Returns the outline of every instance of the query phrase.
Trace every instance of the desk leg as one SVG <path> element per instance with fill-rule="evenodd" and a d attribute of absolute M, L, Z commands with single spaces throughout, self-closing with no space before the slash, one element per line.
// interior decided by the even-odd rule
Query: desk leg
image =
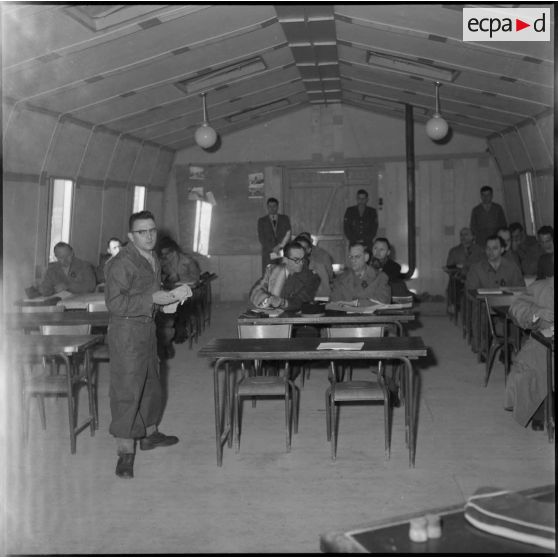
<path fill-rule="evenodd" d="M 416 413 L 417 405 L 415 400 L 416 398 L 414 383 L 414 370 L 409 359 L 405 357 L 400 357 L 399 360 L 401 360 L 405 367 L 405 411 L 406 433 L 406 438 L 408 442 L 409 456 L 409 466 L 414 468 L 415 464 L 416 438 Z"/>
<path fill-rule="evenodd" d="M 548 347 L 546 348 L 547 354 L 547 386 L 546 409 L 546 414 L 548 438 L 550 443 L 554 441 L 554 431 L 555 427 L 554 420 L 554 409 L 552 363 L 553 357 L 552 359 L 553 351 Z"/>
<path fill-rule="evenodd" d="M 215 418 L 216 447 L 217 457 L 217 465 L 222 467 L 223 445 L 231 435 L 231 408 L 229 392 L 229 381 L 230 383 L 228 362 L 226 358 L 218 358 L 214 365 L 214 396 Z M 225 364 L 224 370 L 223 393 L 223 402 L 221 404 L 219 374 L 223 364 Z"/>
<path fill-rule="evenodd" d="M 505 385 L 506 385 L 510 367 L 509 358 L 509 321 L 506 315 L 504 319 L 504 354 L 505 376 Z"/>
<path fill-rule="evenodd" d="M 68 413 L 70 436 L 71 454 L 76 454 L 76 426 L 74 392 L 74 384 L 73 380 L 75 371 L 74 368 L 74 362 L 64 353 L 60 355 L 64 361 L 66 369 L 67 385 L 67 391 L 68 389 L 67 397 Z"/>

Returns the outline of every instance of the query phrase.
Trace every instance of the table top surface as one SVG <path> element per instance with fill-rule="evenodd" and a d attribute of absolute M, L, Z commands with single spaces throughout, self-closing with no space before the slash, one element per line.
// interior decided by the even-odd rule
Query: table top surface
<path fill-rule="evenodd" d="M 452 506 L 428 510 L 420 510 L 415 513 L 375 522 L 345 532 L 333 531 L 320 536 L 320 547 L 323 553 L 376 553 L 381 555 L 388 554 L 441 554 L 445 555 L 466 553 L 483 555 L 496 554 L 517 554 L 550 553 L 543 548 L 490 534 L 476 528 L 464 518 L 464 503 Z M 442 537 L 419 543 L 409 540 L 409 520 L 431 513 L 440 515 L 442 522 Z M 555 502 L 555 485 L 548 485 L 519 492 L 519 494 L 544 502 Z"/>
<path fill-rule="evenodd" d="M 416 313 L 411 309 L 388 309 L 378 311 L 373 314 L 358 314 L 332 310 L 325 310 L 323 314 L 305 314 L 284 312 L 280 315 L 276 317 L 270 317 L 264 314 L 248 310 L 237 318 L 237 324 L 314 324 L 318 325 L 323 324 L 378 323 L 409 322 L 416 320 Z"/>
<path fill-rule="evenodd" d="M 5 313 L 4 318 L 5 324 L 8 329 L 21 329 L 37 327 L 44 325 L 77 325 L 90 324 L 93 326 L 106 326 L 109 322 L 109 311 L 93 312 L 88 312 L 85 310 L 66 310 L 61 312 L 35 312 L 31 313 L 19 312 Z"/>
<path fill-rule="evenodd" d="M 60 353 L 72 354 L 80 352 L 103 341 L 103 335 L 29 335 L 13 334 L 6 337 L 9 347 L 16 351 L 20 355 L 37 355 L 62 354 Z"/>
<path fill-rule="evenodd" d="M 276 338 L 256 339 L 240 339 L 236 338 L 222 339 L 213 339 L 198 351 L 198 356 L 214 358 L 246 359 L 261 358 L 288 360 L 307 359 L 356 359 L 395 358 L 402 357 L 415 358 L 426 356 L 427 348 L 420 337 L 347 338 L 333 338 L 325 339 L 308 337 L 281 339 Z M 349 343 L 364 343 L 362 349 L 352 350 L 317 350 L 318 345 L 323 342 L 344 344 Z"/>

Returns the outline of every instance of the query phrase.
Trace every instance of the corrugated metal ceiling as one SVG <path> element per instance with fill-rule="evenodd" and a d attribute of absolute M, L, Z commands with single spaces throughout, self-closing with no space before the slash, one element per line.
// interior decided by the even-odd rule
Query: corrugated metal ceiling
<path fill-rule="evenodd" d="M 222 136 L 310 104 L 343 103 L 370 111 L 403 117 L 405 103 L 413 104 L 417 121 L 426 121 L 434 110 L 434 78 L 420 74 L 420 68 L 448 70 L 454 81 L 442 81 L 441 104 L 443 115 L 457 132 L 486 137 L 553 109 L 554 55 L 552 42 L 467 43 L 462 41 L 462 5 L 436 4 L 250 4 L 240 5 L 130 4 L 88 5 L 14 4 L 3 2 L 3 88 L 6 101 L 17 106 L 30 106 L 126 134 L 176 150 L 192 145 L 194 132 L 202 119 L 200 91 L 206 91 L 210 123 Z M 392 69 L 376 64 L 376 60 L 396 61 Z M 418 74 L 405 61 L 419 65 Z"/>

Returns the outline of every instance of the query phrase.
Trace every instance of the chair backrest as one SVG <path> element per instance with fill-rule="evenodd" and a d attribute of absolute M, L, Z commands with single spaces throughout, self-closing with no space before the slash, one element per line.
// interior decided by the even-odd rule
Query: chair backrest
<path fill-rule="evenodd" d="M 90 334 L 91 330 L 91 324 L 81 324 L 77 325 L 40 325 L 40 333 L 43 335 L 86 335 Z"/>
<path fill-rule="evenodd" d="M 238 337 L 241 338 L 253 339 L 270 338 L 290 338 L 291 334 L 292 324 L 270 324 L 266 325 L 244 324 L 238 324 Z"/>
<path fill-rule="evenodd" d="M 383 337 L 385 326 L 358 326 L 350 327 L 332 327 L 326 328 L 326 335 L 328 338 L 335 337 Z"/>
<path fill-rule="evenodd" d="M 31 305 L 27 306 L 23 304 L 20 308 L 22 313 L 32 313 L 55 312 L 63 312 L 65 309 L 65 307 L 61 305 Z"/>
<path fill-rule="evenodd" d="M 88 303 L 87 307 L 87 311 L 90 312 L 105 312 L 107 311 L 107 307 L 105 303 L 105 301 L 95 301 L 97 302 L 92 302 Z"/>

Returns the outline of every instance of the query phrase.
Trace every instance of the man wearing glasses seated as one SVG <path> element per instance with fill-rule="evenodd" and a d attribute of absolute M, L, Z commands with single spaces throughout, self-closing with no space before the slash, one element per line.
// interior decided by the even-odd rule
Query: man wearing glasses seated
<path fill-rule="evenodd" d="M 312 301 L 320 283 L 320 278 L 316 274 L 309 270 L 304 248 L 298 242 L 291 242 L 284 246 L 284 256 L 280 264 L 270 264 L 266 267 L 263 277 L 252 287 L 249 297 L 251 303 L 257 308 L 278 308 L 290 311 L 298 311 L 304 303 Z"/>
<path fill-rule="evenodd" d="M 334 279 L 331 296 L 331 301 L 356 301 L 358 306 L 368 306 L 375 303 L 370 299 L 382 303 L 391 303 L 391 290 L 388 284 L 388 277 L 384 272 L 380 271 L 369 265 L 370 255 L 363 243 L 355 243 L 350 246 L 348 260 L 348 268 L 341 274 Z"/>

